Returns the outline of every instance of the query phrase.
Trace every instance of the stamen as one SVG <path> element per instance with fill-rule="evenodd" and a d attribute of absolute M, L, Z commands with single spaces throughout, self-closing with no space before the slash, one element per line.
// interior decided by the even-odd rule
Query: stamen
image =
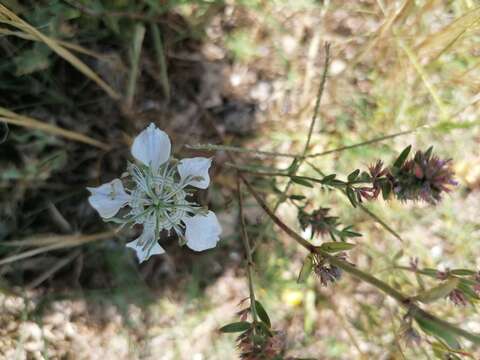
<path fill-rule="evenodd" d="M 168 170 L 168 161 L 165 165 L 161 179 L 160 190 L 159 188 L 158 195 L 160 196 L 162 194 L 164 186 L 166 181 L 168 177 L 170 176 L 166 175 Z"/>
<path fill-rule="evenodd" d="M 188 186 L 188 181 L 185 180 L 188 180 L 189 180 L 190 176 L 188 176 L 184 181 L 180 182 L 178 187 L 172 192 L 168 194 L 163 198 L 162 197 L 162 201 L 167 201 L 177 194 L 177 193 L 181 191 L 187 186 Z"/>

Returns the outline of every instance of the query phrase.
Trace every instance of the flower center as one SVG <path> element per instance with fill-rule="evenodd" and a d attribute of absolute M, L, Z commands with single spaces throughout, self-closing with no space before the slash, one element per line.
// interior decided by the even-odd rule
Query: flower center
<path fill-rule="evenodd" d="M 184 189 L 186 185 L 183 181 L 177 179 L 175 167 L 169 168 L 167 164 L 158 171 L 159 175 L 155 175 L 151 173 L 150 169 L 141 169 L 133 164 L 130 171 L 134 180 L 136 185 L 131 194 L 130 206 L 131 210 L 130 214 L 134 220 L 134 223 L 141 224 L 154 222 L 157 231 L 165 230 L 169 231 L 173 229 L 176 233 L 180 234 L 183 227 L 182 221 L 187 215 L 187 213 L 194 213 L 198 211 L 198 207 L 186 200 L 187 193 Z"/>

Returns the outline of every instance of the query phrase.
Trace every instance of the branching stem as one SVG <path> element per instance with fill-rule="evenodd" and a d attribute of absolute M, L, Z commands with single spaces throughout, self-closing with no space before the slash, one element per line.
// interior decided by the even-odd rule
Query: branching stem
<path fill-rule="evenodd" d="M 410 316 L 416 320 L 427 321 L 446 331 L 469 340 L 476 344 L 480 344 L 480 335 L 471 333 L 439 318 L 429 313 L 422 309 L 410 298 L 381 280 L 367 273 L 332 255 L 307 241 L 287 225 L 279 218 L 278 218 L 247 180 L 243 174 L 239 172 L 238 175 L 248 190 L 258 203 L 277 226 L 278 226 L 291 238 L 310 252 L 318 254 L 327 259 L 331 264 L 340 268 L 354 277 L 370 284 L 396 300 L 401 306 L 407 309 Z"/>

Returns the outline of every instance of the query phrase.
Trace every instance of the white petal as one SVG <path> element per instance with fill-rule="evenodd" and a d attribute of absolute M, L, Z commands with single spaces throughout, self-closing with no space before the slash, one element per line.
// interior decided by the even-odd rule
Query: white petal
<path fill-rule="evenodd" d="M 169 159 L 171 150 L 171 143 L 167 134 L 158 128 L 152 123 L 134 139 L 131 151 L 132 155 L 139 161 L 147 166 L 151 166 L 154 171 L 157 171 L 159 167 Z"/>
<path fill-rule="evenodd" d="M 198 214 L 192 217 L 186 218 L 183 220 L 186 226 L 186 230 L 185 234 L 187 245 L 190 248 L 195 251 L 201 251 L 215 247 L 219 240 L 219 236 L 222 231 L 221 227 L 215 214 L 211 210 L 206 215 Z"/>
<path fill-rule="evenodd" d="M 138 259 L 140 263 L 149 259 L 153 255 L 162 254 L 166 252 L 158 243 L 155 238 L 155 232 L 154 227 L 146 225 L 145 224 L 143 233 L 135 240 L 126 244 L 126 246 L 135 250 Z"/>
<path fill-rule="evenodd" d="M 97 187 L 86 187 L 92 194 L 88 200 L 92 207 L 96 209 L 102 218 L 109 218 L 114 216 L 122 207 L 126 205 L 130 198 L 130 197 L 125 191 L 122 183 L 119 179 L 115 179 L 110 182 Z"/>
<path fill-rule="evenodd" d="M 205 189 L 209 186 L 210 180 L 209 174 L 208 172 L 211 165 L 212 160 L 207 158 L 199 157 L 194 157 L 196 158 L 182 159 L 178 165 L 178 171 L 180 176 L 182 180 L 186 180 L 188 184 L 201 189 Z"/>

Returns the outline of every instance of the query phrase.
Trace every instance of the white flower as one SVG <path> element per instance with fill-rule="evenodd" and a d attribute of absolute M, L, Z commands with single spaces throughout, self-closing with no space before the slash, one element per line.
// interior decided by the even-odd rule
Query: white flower
<path fill-rule="evenodd" d="M 97 188 L 87 188 L 92 194 L 89 199 L 90 203 L 104 219 L 131 225 L 139 224 L 143 225 L 143 234 L 135 240 L 128 243 L 127 247 L 134 249 L 140 262 L 147 260 L 152 255 L 165 253 L 164 249 L 158 244 L 159 236 L 162 231 L 177 233 L 180 239 L 184 239 L 188 247 L 196 251 L 201 251 L 215 247 L 222 231 L 216 215 L 186 198 L 192 193 L 186 190 L 188 186 L 205 189 L 210 185 L 210 178 L 208 172 L 211 165 L 211 159 L 200 157 L 185 159 L 178 161 L 170 161 L 171 143 L 167 134 L 159 129 L 152 123 L 134 139 L 131 151 L 133 156 L 140 164 L 130 164 L 128 168 L 131 180 L 131 187 L 125 190 L 120 180 L 116 179 Z M 126 204 L 130 209 L 121 217 L 113 218 Z"/>
<path fill-rule="evenodd" d="M 166 252 L 158 243 L 155 234 L 155 225 L 152 219 L 152 221 L 144 224 L 143 233 L 135 240 L 126 244 L 126 246 L 135 250 L 137 256 L 140 263 L 149 259 L 153 255 L 162 254 Z"/>
<path fill-rule="evenodd" d="M 187 246 L 193 250 L 198 251 L 203 251 L 215 247 L 218 241 L 222 230 L 217 218 L 213 212 L 209 211 L 206 215 L 200 214 L 194 216 L 190 218 L 186 218 L 183 220 L 186 225 L 186 230 L 185 234 Z"/>
<path fill-rule="evenodd" d="M 183 159 L 181 160 L 178 166 L 178 171 L 180 176 L 183 181 L 188 183 L 188 184 L 201 189 L 205 189 L 208 188 L 210 181 L 208 171 L 211 165 L 211 159 L 204 158 L 200 157 L 195 157 L 197 158 Z"/>
<path fill-rule="evenodd" d="M 154 173 L 156 173 L 161 165 L 168 161 L 170 157 L 171 147 L 171 143 L 167 134 L 158 128 L 152 123 L 134 139 L 131 150 L 132 154 L 137 160 L 145 165 L 150 166 Z"/>
<path fill-rule="evenodd" d="M 111 218 L 124 206 L 129 202 L 130 196 L 125 191 L 121 181 L 119 179 L 115 179 L 110 182 L 95 188 L 93 187 L 86 187 L 92 194 L 88 199 L 91 206 L 95 208 L 103 218 Z"/>

